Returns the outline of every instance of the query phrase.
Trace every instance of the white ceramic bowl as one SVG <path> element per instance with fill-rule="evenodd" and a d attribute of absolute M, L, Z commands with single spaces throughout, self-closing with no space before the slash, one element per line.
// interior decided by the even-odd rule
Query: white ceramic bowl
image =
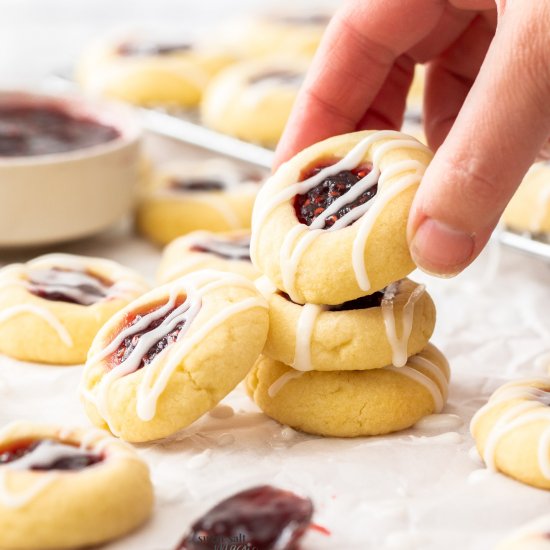
<path fill-rule="evenodd" d="M 16 91 L 0 91 L 0 106 L 42 106 L 60 109 L 71 115 L 89 118 L 117 129 L 120 135 L 113 140 L 97 145 L 64 153 L 22 157 L 0 157 L 0 247 L 18 247 L 50 244 L 90 236 L 107 228 L 127 214 L 134 204 L 139 173 L 141 129 L 135 115 L 129 107 L 109 102 L 97 101 L 77 96 L 58 96 Z"/>

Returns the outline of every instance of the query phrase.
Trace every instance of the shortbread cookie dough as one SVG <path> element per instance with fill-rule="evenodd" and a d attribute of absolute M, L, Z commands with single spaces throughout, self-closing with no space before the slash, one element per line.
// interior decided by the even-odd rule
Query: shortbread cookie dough
<path fill-rule="evenodd" d="M 196 272 L 154 290 L 135 301 L 112 318 L 98 334 L 90 350 L 81 385 L 81 394 L 89 417 L 96 426 L 108 428 L 116 435 L 128 441 L 143 442 L 168 436 L 187 426 L 211 409 L 245 377 L 264 346 L 268 328 L 267 303 L 248 279 L 235 274 L 205 270 Z"/>
<path fill-rule="evenodd" d="M 172 281 L 189 273 L 202 269 L 212 269 L 240 274 L 252 280 L 257 279 L 261 275 L 253 266 L 250 259 L 250 230 L 238 230 L 224 233 L 216 233 L 205 231 L 195 231 L 186 236 L 180 237 L 172 242 L 164 249 L 159 269 L 157 275 L 157 280 L 162 284 Z"/>
<path fill-rule="evenodd" d="M 226 48 L 240 58 L 251 58 L 268 57 L 276 55 L 280 56 L 301 57 L 311 58 L 316 51 L 331 16 L 328 11 L 319 11 L 313 14 L 309 9 L 308 13 L 273 13 L 258 17 L 250 17 L 230 21 L 220 29 L 217 38 L 220 43 L 225 44 Z"/>
<path fill-rule="evenodd" d="M 74 548 L 101 544 L 134 530 L 151 515 L 153 503 L 153 491 L 147 466 L 131 447 L 115 439 L 100 429 L 72 429 L 18 421 L 0 430 L 0 545 L 1 549 L 40 550 Z"/>
<path fill-rule="evenodd" d="M 327 371 L 376 369 L 392 364 L 400 367 L 406 364 L 408 358 L 425 348 L 433 332 L 436 317 L 434 304 L 422 285 L 418 285 L 406 278 L 388 286 L 385 290 L 336 306 L 323 306 L 311 304 L 301 305 L 294 303 L 285 295 L 279 292 L 272 294 L 268 299 L 270 307 L 270 326 L 264 354 L 302 371 L 315 370 Z"/>
<path fill-rule="evenodd" d="M 260 408 L 269 416 L 277 421 L 307 433 L 339 437 L 349 437 L 384 434 L 408 428 L 425 416 L 441 411 L 446 401 L 450 373 L 446 359 L 434 346 L 428 345 L 425 350 L 410 358 L 405 366 L 400 368 L 391 366 L 372 370 L 317 372 L 300 372 L 265 356 L 260 358 L 247 378 L 247 387 L 249 394 Z"/>
<path fill-rule="evenodd" d="M 281 136 L 307 69 L 307 63 L 303 61 L 286 59 L 288 60 L 265 60 L 241 62 L 223 70 L 213 79 L 206 91 L 201 107 L 202 120 L 208 126 L 218 131 L 269 147 L 275 147 Z"/>
<path fill-rule="evenodd" d="M 281 290 L 287 293 L 294 302 L 336 305 L 380 290 L 392 282 L 407 276 L 415 267 L 410 255 L 406 235 L 407 219 L 412 201 L 421 178 L 432 156 L 431 152 L 414 138 L 395 131 L 364 131 L 334 137 L 309 147 L 281 166 L 265 184 L 259 194 L 253 211 L 251 254 L 253 263 Z"/>
<path fill-rule="evenodd" d="M 501 472 L 521 482 L 544 489 L 550 489 L 550 377 L 535 378 L 509 382 L 495 391 L 488 401 L 474 416 L 471 423 L 471 432 L 476 442 L 476 446 L 486 465 L 491 470 Z"/>
<path fill-rule="evenodd" d="M 194 107 L 200 102 L 204 89 L 212 77 L 224 67 L 234 61 L 234 58 L 218 48 L 214 48 L 211 42 L 205 43 L 179 37 L 175 40 L 158 39 L 143 35 L 135 34 L 102 41 L 92 45 L 84 55 L 77 70 L 77 78 L 84 89 L 88 92 L 145 106 L 167 106 Z"/>
<path fill-rule="evenodd" d="M 264 176 L 263 172 L 255 168 L 246 167 L 221 159 L 211 159 L 197 162 L 181 161 L 168 162 L 158 168 L 148 189 L 143 195 L 138 206 L 136 222 L 139 230 L 142 234 L 157 243 L 163 245 L 182 235 L 201 229 L 217 232 L 250 228 L 252 207 Z"/>
<path fill-rule="evenodd" d="M 515 531 L 501 543 L 497 546 L 496 550 L 550 550 L 550 513 L 537 518 Z"/>
<path fill-rule="evenodd" d="M 93 339 L 104 323 L 116 312 L 150 288 L 145 280 L 136 273 L 112 261 L 96 258 L 64 254 L 49 254 L 23 264 L 12 264 L 0 270 L 0 353 L 25 361 L 66 365 L 83 363 Z"/>
<path fill-rule="evenodd" d="M 550 161 L 536 163 L 531 167 L 503 214 L 503 220 L 506 226 L 518 232 L 530 232 L 535 234 L 550 233 Z"/>

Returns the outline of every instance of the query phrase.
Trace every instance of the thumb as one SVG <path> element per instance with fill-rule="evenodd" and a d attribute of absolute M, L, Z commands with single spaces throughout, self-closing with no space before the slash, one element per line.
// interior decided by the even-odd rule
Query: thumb
<path fill-rule="evenodd" d="M 433 274 L 449 277 L 458 273 L 475 259 L 487 242 L 506 205 L 550 133 L 550 43 L 550 36 L 544 27 L 550 16 L 550 2 L 525 3 L 509 1 L 501 14 L 496 33 L 477 78 L 452 128 L 427 170 L 415 198 L 409 220 L 408 233 L 412 257 L 419 267 Z"/>

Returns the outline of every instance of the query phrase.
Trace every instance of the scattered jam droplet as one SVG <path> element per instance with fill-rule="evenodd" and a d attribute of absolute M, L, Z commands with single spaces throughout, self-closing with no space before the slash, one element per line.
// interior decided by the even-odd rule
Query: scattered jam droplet
<path fill-rule="evenodd" d="M 149 41 L 145 41 L 141 42 L 126 42 L 120 45 L 117 50 L 117 53 L 122 56 L 134 57 L 157 56 L 167 55 L 189 51 L 193 46 L 189 43 L 160 43 Z"/>
<path fill-rule="evenodd" d="M 101 124 L 89 118 L 72 116 L 58 108 L 42 106 L 30 106 L 20 107 L 0 106 L 0 157 L 22 157 L 62 153 L 82 149 L 112 141 L 121 135 L 115 128 Z"/>
<path fill-rule="evenodd" d="M 79 271 L 56 268 L 31 270 L 28 274 L 27 287 L 28 291 L 41 298 L 53 301 L 59 301 L 87 306 L 92 305 L 108 296 L 112 282 L 95 274 L 85 271 Z"/>
<path fill-rule="evenodd" d="M 185 302 L 185 297 L 180 297 L 174 308 L 158 319 L 151 322 L 147 327 L 140 331 L 125 338 L 119 348 L 113 355 L 114 364 L 117 365 L 123 362 L 127 359 L 138 344 L 142 336 L 162 325 L 171 314 Z M 157 355 L 170 345 L 177 341 L 179 335 L 185 324 L 184 320 L 175 326 L 171 331 L 167 332 L 150 348 L 143 354 L 142 358 L 137 370 L 141 369 L 151 363 Z M 132 326 L 142 319 L 143 315 L 137 314 L 128 326 Z"/>
<path fill-rule="evenodd" d="M 297 218 L 300 222 L 309 226 L 320 215 L 335 201 L 350 190 L 356 183 L 368 175 L 372 169 L 372 165 L 365 165 L 350 171 L 346 170 L 329 176 L 305 194 L 297 195 L 294 200 L 294 207 Z M 353 209 L 369 201 L 376 195 L 378 186 L 376 183 L 351 202 L 343 206 L 326 220 L 323 229 L 328 229 L 338 220 Z M 325 168 L 334 164 L 336 161 L 322 163 L 303 171 L 299 181 L 303 181 L 315 175 Z"/>
<path fill-rule="evenodd" d="M 241 492 L 223 501 L 210 510 L 192 526 L 191 531 L 182 541 L 176 550 L 203 550 L 240 544 L 242 548 L 256 548 L 260 550 L 298 550 L 299 541 L 309 526 L 313 512 L 312 502 L 291 492 L 266 485 Z"/>
<path fill-rule="evenodd" d="M 75 452 L 75 448 L 80 451 L 79 447 L 49 439 L 42 440 L 30 440 L 16 442 L 10 446 L 0 450 L 0 465 L 13 463 L 34 452 L 44 451 L 48 452 L 48 447 L 52 448 L 57 447 L 56 452 L 52 453 L 52 457 L 50 461 L 38 460 L 35 464 L 31 464 L 28 469 L 35 471 L 48 471 L 52 470 L 73 471 L 80 470 L 98 463 L 104 459 L 101 455 L 84 452 Z M 63 456 L 62 448 L 67 448 L 67 456 Z"/>
<path fill-rule="evenodd" d="M 330 536 L 331 534 L 330 530 L 323 526 L 319 525 L 315 523 L 311 523 L 309 527 L 312 530 L 314 530 L 326 536 Z"/>

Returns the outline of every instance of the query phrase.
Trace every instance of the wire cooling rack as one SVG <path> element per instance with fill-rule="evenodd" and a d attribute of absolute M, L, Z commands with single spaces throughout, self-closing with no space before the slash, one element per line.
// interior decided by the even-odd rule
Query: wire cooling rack
<path fill-rule="evenodd" d="M 186 144 L 195 146 L 267 169 L 271 167 L 274 155 L 272 150 L 218 132 L 208 128 L 201 124 L 197 112 L 193 110 L 137 108 L 144 128 L 151 132 Z M 501 227 L 496 230 L 493 237 L 506 246 L 536 257 L 550 260 L 550 240 L 548 236 L 533 235 L 528 233 L 517 233 Z M 49 76 L 44 83 L 46 89 L 57 91 L 75 91 L 78 87 L 68 75 L 67 71 Z"/>

